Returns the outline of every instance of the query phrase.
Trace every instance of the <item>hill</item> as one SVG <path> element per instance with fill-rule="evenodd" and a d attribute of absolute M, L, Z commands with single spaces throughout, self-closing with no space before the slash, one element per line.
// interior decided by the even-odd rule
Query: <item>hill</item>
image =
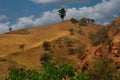
<path fill-rule="evenodd" d="M 69 20 L 66 21 L 54 24 L 48 26 L 33 28 L 29 28 L 25 29 L 17 30 L 3 34 L 0 35 L 0 66 L 1 64 L 0 73 L 1 71 L 0 75 L 1 75 L 5 76 L 6 75 L 8 71 L 7 69 L 14 66 L 19 67 L 21 66 L 26 68 L 27 69 L 36 69 L 40 67 L 41 65 L 39 58 L 40 60 L 40 55 L 46 52 L 50 52 L 53 57 L 53 59 L 52 61 L 57 63 L 59 64 L 63 64 L 70 63 L 76 65 L 80 60 L 81 59 L 77 58 L 77 55 L 73 55 L 73 56 L 68 55 L 68 49 L 74 49 L 81 46 L 82 44 L 82 47 L 87 46 L 89 47 L 91 44 L 91 42 L 89 38 L 88 37 L 90 33 L 94 33 L 96 32 L 104 26 L 100 25 L 92 24 L 88 23 L 87 25 L 83 26 L 81 26 L 77 23 L 73 23 Z M 52 46 L 55 46 L 53 47 L 52 47 L 51 51 L 45 51 L 42 46 L 42 45 L 44 41 L 48 41 L 51 42 Z M 20 44 L 22 44 L 25 46 L 23 52 L 20 48 Z M 70 31 L 70 29 L 72 29 L 74 30 L 74 34 L 72 35 Z M 69 46 L 70 43 L 67 42 L 71 41 L 75 43 L 72 44 L 72 46 Z M 93 50 L 93 46 L 89 52 Z M 60 41 L 60 45 L 59 42 L 56 41 Z M 3 76 L 0 76 L 1 77 Z"/>

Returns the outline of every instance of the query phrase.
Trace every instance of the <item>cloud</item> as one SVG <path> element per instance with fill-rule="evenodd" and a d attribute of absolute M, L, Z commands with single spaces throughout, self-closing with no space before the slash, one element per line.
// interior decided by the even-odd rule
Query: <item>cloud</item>
<path fill-rule="evenodd" d="M 120 0 L 103 0 L 102 3 L 100 3 L 92 7 L 84 7 L 76 9 L 77 8 L 67 9 L 67 18 L 71 17 L 69 16 L 77 18 L 86 17 L 93 18 L 98 22 L 102 23 L 105 22 L 109 22 L 115 18 L 116 16 L 120 15 L 120 8 L 119 10 L 120 7 L 119 2 L 120 4 Z"/>
<path fill-rule="evenodd" d="M 5 22 L 7 23 L 0 23 L 0 33 L 4 33 L 9 31 L 9 22 Z"/>
<path fill-rule="evenodd" d="M 0 17 L 0 21 L 8 19 L 7 18 L 7 16 L 5 15 L 1 15 Z"/>
<path fill-rule="evenodd" d="M 119 9 L 120 7 L 119 2 L 120 4 L 120 0 L 103 0 L 102 2 L 97 4 L 94 6 L 90 7 L 74 8 L 68 8 L 66 9 L 67 13 L 65 19 L 69 19 L 73 17 L 77 19 L 79 19 L 83 17 L 87 17 L 95 19 L 96 23 L 108 24 L 110 22 L 116 17 L 120 15 L 120 9 Z M 16 24 L 14 24 L 10 25 L 7 21 L 7 23 L 0 24 L 0 33 L 2 33 L 8 31 L 8 28 L 11 27 L 14 29 L 19 29 L 29 27 L 35 27 L 47 25 L 52 24 L 58 22 L 62 21 L 61 20 L 58 14 L 58 9 L 55 9 L 51 11 L 47 11 L 43 13 L 41 13 L 43 14 L 39 16 L 41 17 L 36 18 L 32 15 L 27 17 L 22 17 L 18 19 Z"/>
<path fill-rule="evenodd" d="M 83 1 L 87 1 L 85 0 L 31 0 L 32 2 L 42 4 L 53 4 L 51 3 L 55 4 L 53 3 L 58 4 L 63 4 L 74 3 Z"/>
<path fill-rule="evenodd" d="M 44 12 L 39 18 L 35 18 L 34 16 L 23 17 L 19 18 L 16 24 L 10 26 L 14 29 L 19 29 L 29 27 L 30 28 L 31 27 L 35 27 L 47 25 L 60 21 L 59 15 L 58 14 L 58 10 L 56 9 L 52 11 L 50 11 Z"/>

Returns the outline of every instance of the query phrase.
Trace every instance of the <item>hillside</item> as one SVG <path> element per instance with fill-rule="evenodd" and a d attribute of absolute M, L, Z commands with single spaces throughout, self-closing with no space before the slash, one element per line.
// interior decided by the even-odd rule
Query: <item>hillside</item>
<path fill-rule="evenodd" d="M 79 26 L 76 22 L 75 24 L 73 23 L 69 20 L 66 21 L 54 24 L 47 26 L 35 28 L 29 28 L 25 29 L 17 30 L 3 34 L 0 35 L 0 64 L 1 66 L 0 71 L 0 75 L 1 75 L 5 76 L 6 75 L 8 71 L 6 70 L 10 67 L 15 66 L 21 67 L 20 66 L 24 67 L 28 69 L 36 69 L 40 67 L 38 66 L 41 66 L 40 60 L 39 59 L 41 54 L 45 53 L 43 52 L 48 52 L 43 49 L 42 44 L 45 41 L 49 41 L 53 44 L 51 45 L 55 45 L 54 49 L 53 47 L 51 53 L 54 57 L 53 58 L 53 62 L 56 61 L 56 63 L 60 64 L 64 64 L 68 63 L 75 64 L 75 65 L 80 61 L 77 57 L 76 55 L 70 56 L 67 54 L 67 50 L 70 48 L 76 48 L 82 44 L 84 44 L 89 47 L 91 45 L 91 41 L 88 39 L 89 33 L 93 32 L 94 33 L 98 30 L 102 28 L 104 26 L 93 24 L 88 24 L 85 26 Z M 66 45 L 64 42 L 64 40 L 60 45 L 55 42 L 61 39 L 65 39 L 63 40 L 69 39 L 74 39 L 75 43 L 72 47 L 66 47 Z M 20 44 L 24 44 L 25 48 L 24 47 L 24 51 L 21 51 L 21 49 L 19 49 Z M 69 30 L 72 29 L 70 28 L 74 29 L 74 35 L 71 35 Z M 62 44 L 63 47 L 61 49 L 61 44 Z M 79 30 L 80 32 L 80 33 L 78 32 Z M 89 48 L 91 49 L 93 48 Z M 91 51 L 93 50 L 89 50 Z M 3 76 L 0 76 L 1 77 Z"/>

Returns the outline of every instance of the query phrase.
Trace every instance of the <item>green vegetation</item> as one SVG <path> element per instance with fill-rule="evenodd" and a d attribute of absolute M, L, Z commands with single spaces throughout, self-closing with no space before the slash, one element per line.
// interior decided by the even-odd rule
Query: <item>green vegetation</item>
<path fill-rule="evenodd" d="M 40 56 L 40 60 L 42 64 L 43 64 L 50 61 L 52 58 L 52 56 L 48 53 L 44 53 Z"/>
<path fill-rule="evenodd" d="M 105 55 L 104 56 L 99 58 L 94 62 L 92 67 L 90 68 L 89 72 L 90 78 L 93 80 L 97 80 L 95 79 L 100 80 L 119 80 L 120 78 L 120 73 L 118 69 L 117 70 L 114 64 L 113 65 L 113 61 L 109 56 Z"/>
<path fill-rule="evenodd" d="M 78 47 L 77 52 L 78 58 L 81 58 L 83 56 L 86 46 L 86 44 L 82 43 L 80 43 L 79 48 Z"/>
<path fill-rule="evenodd" d="M 73 67 L 69 65 L 63 65 L 59 66 L 53 63 L 47 63 L 43 65 L 40 71 L 30 70 L 26 70 L 23 68 L 18 69 L 14 68 L 10 70 L 12 71 L 8 74 L 10 75 L 6 77 L 5 80 L 64 80 L 62 79 L 67 80 L 67 79 L 74 80 L 90 80 L 88 75 L 84 73 L 82 73 L 75 71 Z"/>
<path fill-rule="evenodd" d="M 78 20 L 74 18 L 71 18 L 70 20 L 73 24 L 78 23 Z"/>
<path fill-rule="evenodd" d="M 51 48 L 51 43 L 49 41 L 45 41 L 44 40 L 43 45 L 44 50 L 50 50 Z"/>
<path fill-rule="evenodd" d="M 59 15 L 62 20 L 63 22 L 64 20 L 65 15 L 66 17 L 66 12 L 64 8 L 62 8 L 58 11 L 59 13 Z"/>
<path fill-rule="evenodd" d="M 90 41 L 91 39 L 92 45 L 96 46 L 100 44 L 105 42 L 108 37 L 107 29 L 105 28 L 103 28 L 99 30 L 95 33 L 89 33 L 88 39 L 89 37 Z"/>
<path fill-rule="evenodd" d="M 80 35 L 84 35 L 84 33 L 82 29 L 79 29 L 78 32 Z"/>
<path fill-rule="evenodd" d="M 84 17 L 80 19 L 78 23 L 79 23 L 80 26 L 86 26 L 87 23 L 94 23 L 94 19 L 91 19 L 89 18 Z"/>
<path fill-rule="evenodd" d="M 72 28 L 70 28 L 69 31 L 71 35 L 74 35 L 75 30 Z"/>

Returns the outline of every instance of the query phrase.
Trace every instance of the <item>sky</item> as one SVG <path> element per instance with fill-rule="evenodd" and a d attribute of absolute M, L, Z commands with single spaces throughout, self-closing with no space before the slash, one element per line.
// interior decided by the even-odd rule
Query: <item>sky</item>
<path fill-rule="evenodd" d="M 13 28 L 13 30 L 21 29 L 24 28 L 28 28 L 35 27 L 44 26 L 56 23 L 61 21 L 61 19 L 58 14 L 59 14 L 58 11 L 60 8 L 65 8 L 66 12 L 65 20 L 72 18 L 75 18 L 79 20 L 80 18 L 84 17 L 93 18 L 97 24 L 107 24 L 109 23 L 117 17 L 120 16 L 120 0 L 0 0 L 0 34 L 4 33 L 9 31 L 9 28 Z"/>

